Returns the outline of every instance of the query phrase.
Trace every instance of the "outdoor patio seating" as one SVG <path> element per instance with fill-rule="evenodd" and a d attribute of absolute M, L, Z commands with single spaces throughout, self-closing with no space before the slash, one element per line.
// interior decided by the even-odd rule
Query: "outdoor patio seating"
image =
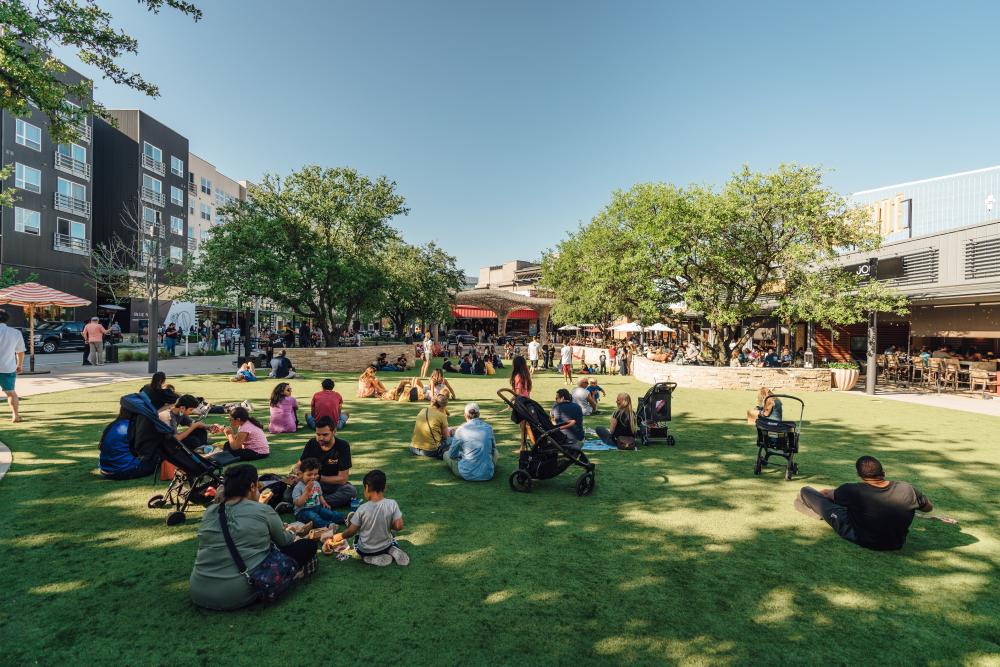
<path fill-rule="evenodd" d="M 982 389 L 982 399 L 991 398 L 991 394 L 996 393 L 997 385 L 997 373 L 992 373 L 988 371 L 979 369 L 974 369 L 969 371 L 969 387 L 970 391 L 975 392 L 978 387 Z"/>

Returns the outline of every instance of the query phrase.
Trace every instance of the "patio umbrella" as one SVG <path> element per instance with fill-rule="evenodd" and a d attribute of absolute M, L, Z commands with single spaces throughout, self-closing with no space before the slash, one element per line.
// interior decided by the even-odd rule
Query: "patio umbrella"
<path fill-rule="evenodd" d="M 560 328 L 557 330 L 562 331 L 576 331 L 580 328 L 574 325 L 566 325 Z"/>
<path fill-rule="evenodd" d="M 34 373 L 35 361 L 34 332 L 34 309 L 51 306 L 68 307 L 78 307 L 90 305 L 90 301 L 33 282 L 29 282 L 0 289 L 0 305 L 12 305 L 24 307 L 29 320 L 30 372 Z"/>
<path fill-rule="evenodd" d="M 599 333 L 602 331 L 597 327 L 592 326 L 585 329 L 583 330 L 587 333 Z"/>
<path fill-rule="evenodd" d="M 628 323 L 624 323 L 611 328 L 615 331 L 628 332 L 642 332 L 643 329 L 640 323 L 634 322 L 630 322 Z"/>
<path fill-rule="evenodd" d="M 661 323 L 657 323 L 647 327 L 645 327 L 645 331 L 666 332 L 672 332 L 675 330 L 665 324 Z"/>

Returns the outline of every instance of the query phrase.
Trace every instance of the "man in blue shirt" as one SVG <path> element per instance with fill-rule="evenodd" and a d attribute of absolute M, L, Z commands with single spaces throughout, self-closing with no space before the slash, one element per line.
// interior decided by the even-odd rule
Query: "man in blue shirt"
<path fill-rule="evenodd" d="M 454 433 L 448 453 L 444 459 L 452 473 L 467 481 L 487 481 L 493 478 L 498 457 L 494 433 L 492 427 L 480 419 L 480 409 L 477 403 L 468 403 L 465 408 L 466 423 L 460 426 Z"/>
<path fill-rule="evenodd" d="M 570 446 L 580 447 L 584 439 L 584 416 L 581 407 L 573 401 L 573 397 L 564 387 L 556 392 L 556 402 L 552 408 L 551 415 L 553 421 L 565 435 Z"/>

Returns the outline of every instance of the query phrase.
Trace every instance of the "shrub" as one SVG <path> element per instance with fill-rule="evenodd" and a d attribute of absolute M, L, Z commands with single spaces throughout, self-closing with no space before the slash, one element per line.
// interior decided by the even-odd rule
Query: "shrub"
<path fill-rule="evenodd" d="M 859 365 L 853 362 L 829 362 L 827 365 L 828 368 L 833 369 L 840 369 L 857 370 Z"/>

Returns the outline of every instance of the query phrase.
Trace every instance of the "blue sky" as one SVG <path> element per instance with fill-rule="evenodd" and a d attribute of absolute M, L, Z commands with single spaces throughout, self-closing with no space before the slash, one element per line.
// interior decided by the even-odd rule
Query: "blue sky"
<path fill-rule="evenodd" d="M 172 11 L 150 16 L 130 0 L 100 0 L 122 28 L 140 40 L 140 56 L 124 61 L 162 88 L 156 100 L 98 80 L 97 97 L 110 107 L 141 108 L 190 138 L 192 150 L 235 179 L 288 172 L 304 164 L 349 165 L 371 175 L 385 174 L 396 181 L 412 212 L 395 222 L 409 242 L 438 241 L 471 274 L 480 266 L 515 258 L 533 259 L 602 208 L 614 190 L 645 181 L 720 184 L 744 162 L 763 170 L 791 161 L 825 166 L 831 186 L 846 192 L 998 164 L 1000 92 L 996 50 L 1000 2 L 880 2 L 560 2 L 412 1 L 330 2 L 199 1 L 206 17 L 196 24 Z"/>

